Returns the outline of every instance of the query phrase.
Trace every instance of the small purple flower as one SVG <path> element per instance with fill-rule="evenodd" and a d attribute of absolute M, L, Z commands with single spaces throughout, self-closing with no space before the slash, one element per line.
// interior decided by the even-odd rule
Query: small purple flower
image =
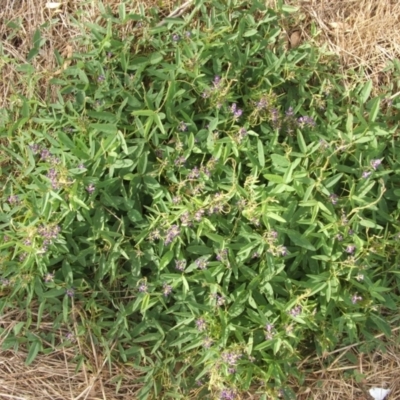
<path fill-rule="evenodd" d="M 260 253 L 259 252 L 255 252 L 253 253 L 251 258 L 254 259 L 255 258 L 259 258 L 260 257 Z"/>
<path fill-rule="evenodd" d="M 285 246 L 281 246 L 280 250 L 279 251 L 282 257 L 283 255 L 283 257 L 286 256 L 288 253 L 288 251 L 286 247 Z"/>
<path fill-rule="evenodd" d="M 172 290 L 172 286 L 165 283 L 163 285 L 163 294 L 166 298 L 167 297 L 171 294 Z"/>
<path fill-rule="evenodd" d="M 68 288 L 66 291 L 67 296 L 70 297 L 74 297 L 75 293 L 75 292 L 74 288 Z"/>
<path fill-rule="evenodd" d="M 179 271 L 183 272 L 185 270 L 186 264 L 187 263 L 186 260 L 175 260 L 175 268 Z"/>
<path fill-rule="evenodd" d="M 142 293 L 147 293 L 148 291 L 148 287 L 146 283 L 145 282 L 141 282 L 138 288 L 138 291 Z"/>
<path fill-rule="evenodd" d="M 24 240 L 23 243 L 25 246 L 31 246 L 32 242 L 29 238 L 28 238 Z"/>
<path fill-rule="evenodd" d="M 53 282 L 54 280 L 54 275 L 55 277 L 54 273 L 47 273 L 44 278 L 44 282 L 46 283 Z"/>
<path fill-rule="evenodd" d="M 332 204 L 335 205 L 337 204 L 339 198 L 338 195 L 337 195 L 333 193 L 329 196 L 329 197 Z"/>
<path fill-rule="evenodd" d="M 46 161 L 51 158 L 51 154 L 49 150 L 47 149 L 42 149 L 40 153 L 41 160 Z"/>
<path fill-rule="evenodd" d="M 34 145 L 30 145 L 28 146 L 33 153 L 34 154 L 36 155 L 37 154 L 40 152 L 40 146 L 37 144 L 32 144 Z"/>
<path fill-rule="evenodd" d="M 219 87 L 221 83 L 221 78 L 219 76 L 215 76 L 213 81 L 212 83 L 215 89 Z"/>
<path fill-rule="evenodd" d="M 203 341 L 203 347 L 207 349 L 211 347 L 212 346 L 214 342 L 213 341 L 210 337 L 206 336 Z"/>
<path fill-rule="evenodd" d="M 178 34 L 174 34 L 172 35 L 172 39 L 174 42 L 178 42 L 180 40 L 180 36 Z"/>
<path fill-rule="evenodd" d="M 199 178 L 200 174 L 200 171 L 197 166 L 195 167 L 189 172 L 188 177 L 189 180 L 193 180 Z"/>
<path fill-rule="evenodd" d="M 217 256 L 216 257 L 217 261 L 221 261 L 222 262 L 226 261 L 228 253 L 228 250 L 226 249 L 222 249 L 222 250 L 217 252 Z"/>
<path fill-rule="evenodd" d="M 221 391 L 220 396 L 220 400 L 235 400 L 236 396 L 236 394 L 234 390 L 232 389 L 225 389 Z"/>
<path fill-rule="evenodd" d="M 18 259 L 19 259 L 20 262 L 24 261 L 28 255 L 28 253 L 26 252 L 24 252 L 20 254 Z"/>
<path fill-rule="evenodd" d="M 92 184 L 88 184 L 90 185 L 86 187 L 86 191 L 90 194 L 91 194 L 95 191 L 95 187 L 94 184 L 90 183 Z"/>
<path fill-rule="evenodd" d="M 294 317 L 295 317 L 301 314 L 302 310 L 302 307 L 299 305 L 295 306 L 297 307 L 292 308 L 289 312 L 290 315 Z"/>
<path fill-rule="evenodd" d="M 256 103 L 256 107 L 258 110 L 262 110 L 267 108 L 268 106 L 268 102 L 266 98 L 264 97 L 262 98 Z"/>
<path fill-rule="evenodd" d="M 216 305 L 219 307 L 225 304 L 225 298 L 222 296 L 217 295 L 216 298 Z"/>
<path fill-rule="evenodd" d="M 243 127 L 239 129 L 239 138 L 242 139 L 247 135 L 247 130 Z"/>
<path fill-rule="evenodd" d="M 7 200 L 10 205 L 18 204 L 19 202 L 19 197 L 16 195 L 10 195 Z"/>
<path fill-rule="evenodd" d="M 102 82 L 104 82 L 106 78 L 105 77 L 104 75 L 99 75 L 97 81 L 101 83 Z"/>
<path fill-rule="evenodd" d="M 200 269 L 202 270 L 206 269 L 208 264 L 207 260 L 203 257 L 196 259 L 195 262 L 196 266 Z"/>
<path fill-rule="evenodd" d="M 192 37 L 191 36 L 191 32 L 190 31 L 186 31 L 185 36 L 188 38 Z"/>
<path fill-rule="evenodd" d="M 293 107 L 289 107 L 289 108 L 285 113 L 286 117 L 288 118 L 292 118 L 294 116 L 294 112 Z"/>
<path fill-rule="evenodd" d="M 356 294 L 352 296 L 351 300 L 353 304 L 356 304 L 357 302 L 362 300 L 362 297 L 361 296 L 357 296 Z"/>
<path fill-rule="evenodd" d="M 178 130 L 182 132 L 183 132 L 187 131 L 188 127 L 187 128 L 187 124 L 186 124 L 182 121 L 181 121 L 178 127 Z"/>
<path fill-rule="evenodd" d="M 185 211 L 185 212 L 181 214 L 180 219 L 182 226 L 192 226 L 191 217 L 188 211 Z"/>
<path fill-rule="evenodd" d="M 378 159 L 373 159 L 375 160 L 371 160 L 371 165 L 374 170 L 376 170 L 378 167 L 382 162 L 382 160 Z"/>
<path fill-rule="evenodd" d="M 80 163 L 77 168 L 80 169 L 84 169 L 87 167 L 82 163 Z"/>
<path fill-rule="evenodd" d="M 198 222 L 200 222 L 201 221 L 203 216 L 205 212 L 204 209 L 200 209 L 197 211 L 196 212 L 194 216 L 194 219 Z"/>
<path fill-rule="evenodd" d="M 338 241 L 342 241 L 343 240 L 343 236 L 341 234 L 337 234 L 335 237 Z"/>
<path fill-rule="evenodd" d="M 368 171 L 364 171 L 362 174 L 362 178 L 366 179 L 370 176 L 372 172 Z"/>
<path fill-rule="evenodd" d="M 201 317 L 202 318 L 198 318 L 195 322 L 197 328 L 201 333 L 201 331 L 205 331 L 207 327 L 206 321 Z"/>
<path fill-rule="evenodd" d="M 348 245 L 346 248 L 346 253 L 351 254 L 353 254 L 355 251 L 356 247 L 353 245 Z"/>
<path fill-rule="evenodd" d="M 165 240 L 165 244 L 168 244 L 172 242 L 176 237 L 180 235 L 180 230 L 178 225 L 172 225 L 167 231 Z"/>
<path fill-rule="evenodd" d="M 172 199 L 172 203 L 175 204 L 176 204 L 180 203 L 181 199 L 181 197 L 179 196 L 174 196 Z"/>
<path fill-rule="evenodd" d="M 243 210 L 245 207 L 247 202 L 246 200 L 242 198 L 243 199 L 238 200 L 236 204 L 236 206 L 237 206 L 239 210 Z"/>
<path fill-rule="evenodd" d="M 271 114 L 271 121 L 274 128 L 278 128 L 279 126 L 279 113 L 278 109 L 274 108 L 272 108 L 270 112 Z"/>
<path fill-rule="evenodd" d="M 349 229 L 348 233 L 350 236 L 354 235 L 354 230 L 353 229 Z"/>
<path fill-rule="evenodd" d="M 306 126 L 311 128 L 315 126 L 316 125 L 314 119 L 311 117 L 305 116 L 299 117 L 297 121 L 299 126 L 302 127 Z"/>
<path fill-rule="evenodd" d="M 177 166 L 181 166 L 186 162 L 186 158 L 184 156 L 180 156 L 175 159 L 174 164 Z"/>

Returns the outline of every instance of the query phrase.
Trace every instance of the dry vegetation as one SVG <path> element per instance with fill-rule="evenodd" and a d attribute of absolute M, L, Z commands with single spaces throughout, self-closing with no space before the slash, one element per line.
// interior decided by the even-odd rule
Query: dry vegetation
<path fill-rule="evenodd" d="M 48 81 L 59 69 L 54 60 L 53 54 L 56 49 L 66 58 L 79 49 L 76 40 L 82 33 L 76 21 L 83 22 L 96 21 L 99 17 L 99 1 L 61 0 L 62 6 L 53 9 L 46 7 L 47 0 L 5 0 L 0 11 L 0 107 L 12 106 L 17 100 L 16 94 L 23 94 L 29 97 L 34 91 L 44 99 L 52 92 Z M 323 43 L 340 57 L 344 74 L 350 69 L 361 67 L 377 85 L 386 85 L 390 78 L 390 72 L 384 72 L 389 62 L 400 56 L 400 2 L 396 0 L 311 0 L 305 1 L 291 0 L 290 4 L 300 6 L 300 11 L 288 31 L 301 33 L 301 40 L 312 40 Z M 96 345 L 76 343 L 68 348 L 58 347 L 46 355 L 39 355 L 31 366 L 26 366 L 24 362 L 26 355 L 22 346 L 18 351 L 0 351 L 0 399 L 134 399 L 138 389 L 137 380 L 138 374 L 127 366 L 109 365 Z M 337 350 L 335 361 L 324 368 L 321 360 L 306 360 L 301 367 L 308 372 L 304 387 L 298 389 L 299 399 L 337 400 L 342 399 L 368 399 L 367 389 L 373 386 L 392 388 L 390 399 L 400 398 L 400 348 L 398 336 L 393 336 L 387 347 L 387 352 L 361 354 L 359 346 Z M 32 46 L 32 38 L 37 26 L 41 26 L 46 43 L 33 63 L 37 73 L 29 84 L 23 80 L 17 66 L 23 64 Z M 7 333 L 19 321 L 24 321 L 26 317 L 24 313 L 14 312 L 1 317 L 0 323 Z M 146 7 L 159 6 L 168 14 L 178 5 L 184 3 L 171 0 L 163 1 L 143 1 Z M 76 356 L 79 352 L 86 359 L 80 370 L 76 369 Z M 104 0 L 103 4 L 116 11 L 118 6 L 118 0 Z M 365 377 L 359 382 L 348 376 L 348 371 L 356 371 Z M 137 11 L 140 3 L 133 1 L 126 11 Z M 310 35 L 313 23 L 319 33 L 315 38 Z M 65 333 L 60 332 L 60 338 L 65 337 Z M 5 339 L 4 334 L 0 339 L 0 344 Z M 48 325 L 40 329 L 49 329 Z"/>

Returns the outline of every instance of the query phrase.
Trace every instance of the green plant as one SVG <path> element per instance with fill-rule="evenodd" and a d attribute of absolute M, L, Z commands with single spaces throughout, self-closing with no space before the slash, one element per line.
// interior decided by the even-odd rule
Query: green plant
<path fill-rule="evenodd" d="M 185 398 L 194 387 L 211 398 L 231 399 L 250 389 L 272 396 L 294 397 L 285 383 L 287 376 L 302 377 L 295 364 L 312 351 L 322 352 L 362 338 L 371 339 L 374 329 L 391 334 L 386 312 L 397 308 L 399 230 L 398 181 L 396 99 L 392 105 L 382 98 L 370 98 L 371 83 L 345 90 L 332 58 L 307 44 L 288 51 L 278 23 L 285 10 L 275 11 L 255 2 L 251 7 L 239 2 L 198 2 L 188 17 L 167 20 L 166 24 L 157 28 L 158 17 L 127 14 L 122 3 L 118 18 L 104 10 L 104 25 L 90 25 L 90 52 L 74 55 L 74 61 L 53 84 L 59 86 L 58 102 L 46 105 L 26 97 L 2 129 L 3 183 L 1 265 L 4 296 L 0 307 L 27 307 L 34 297 L 41 303 L 37 325 L 45 312 L 53 317 L 55 331 L 63 325 L 83 339 L 89 330 L 100 344 L 114 345 L 111 358 L 131 363 L 146 373 L 141 396 Z M 42 346 L 36 335 L 21 339 L 20 330 L 13 332 L 6 343 L 10 347 L 29 340 L 31 362 Z M 121 26 L 133 24 L 130 35 L 118 37 Z M 54 332 L 41 335 L 54 343 Z M 58 65 L 65 63 L 58 54 Z"/>

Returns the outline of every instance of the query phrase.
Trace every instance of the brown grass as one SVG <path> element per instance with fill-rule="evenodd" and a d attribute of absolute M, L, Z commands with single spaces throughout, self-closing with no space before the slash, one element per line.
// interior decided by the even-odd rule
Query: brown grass
<path fill-rule="evenodd" d="M 10 107 L 19 102 L 18 95 L 30 96 L 39 95 L 43 100 L 53 95 L 49 80 L 60 68 L 56 63 L 53 56 L 55 49 L 68 59 L 74 51 L 83 51 L 76 40 L 83 33 L 81 23 L 98 21 L 99 15 L 99 0 L 59 0 L 62 5 L 56 9 L 46 8 L 47 0 L 2 0 L 0 8 L 0 43 L 4 56 L 0 55 L 0 107 Z M 305 40 L 315 41 L 325 46 L 340 57 L 343 75 L 351 69 L 364 69 L 367 79 L 373 79 L 377 91 L 379 86 L 389 84 L 392 75 L 384 70 L 392 60 L 400 58 L 400 0 L 291 0 L 287 3 L 299 6 L 300 13 L 294 15 L 288 27 L 288 39 L 293 47 Z M 108 399 L 136 399 L 139 386 L 136 382 L 140 374 L 129 366 L 108 364 L 102 355 L 102 350 L 93 345 L 86 346 L 78 341 L 75 345 L 55 349 L 46 355 L 40 354 L 30 366 L 25 366 L 26 352 L 22 345 L 17 351 L 0 351 L 0 399 Z M 308 372 L 304 386 L 298 389 L 298 400 L 363 400 L 368 399 L 367 391 L 371 386 L 390 387 L 392 392 L 388 399 L 400 399 L 400 378 L 399 337 L 395 334 L 387 345 L 387 351 L 362 354 L 359 346 L 337 350 L 335 359 L 325 368 L 323 361 L 318 359 L 306 360 L 300 367 Z M 24 81 L 24 74 L 18 71 L 17 66 L 26 63 L 26 58 L 32 46 L 32 38 L 37 26 L 42 26 L 42 36 L 47 40 L 38 57 L 32 61 L 36 72 L 30 82 Z M 154 6 L 161 7 L 167 15 L 184 1 L 171 0 L 148 0 L 140 2 L 146 7 Z M 15 311 L 0 319 L 2 327 L 8 332 L 19 321 L 24 320 L 24 314 Z M 140 5 L 139 1 L 132 0 L 127 6 L 127 12 L 137 12 Z M 103 3 L 117 13 L 119 0 L 104 0 Z M 76 357 L 80 353 L 86 361 L 82 364 L 82 368 L 77 370 Z M 359 381 L 347 375 L 351 371 L 357 371 L 363 378 Z M 311 37 L 311 24 L 316 26 L 319 33 L 316 37 Z M 65 340 L 65 332 L 60 332 L 59 341 Z M 6 337 L 4 332 L 0 339 L 0 346 Z M 120 391 L 116 389 L 120 378 Z M 269 0 L 272 6 L 276 0 Z M 79 24 L 75 23 L 72 17 L 76 18 Z M 16 23 L 16 28 L 9 23 Z M 123 29 L 130 30 L 128 25 Z"/>

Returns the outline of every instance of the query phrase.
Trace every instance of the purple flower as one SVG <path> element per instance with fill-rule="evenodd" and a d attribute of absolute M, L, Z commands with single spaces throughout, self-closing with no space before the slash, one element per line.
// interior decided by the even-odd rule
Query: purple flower
<path fill-rule="evenodd" d="M 340 234 L 338 234 L 335 236 L 338 241 L 342 241 L 343 240 L 343 236 Z"/>
<path fill-rule="evenodd" d="M 177 204 L 181 201 L 181 197 L 179 196 L 174 196 L 172 199 L 173 204 Z"/>
<path fill-rule="evenodd" d="M 247 130 L 243 127 L 239 129 L 239 138 L 242 139 L 247 135 Z"/>
<path fill-rule="evenodd" d="M 379 159 L 373 159 L 375 160 L 371 160 L 371 165 L 374 170 L 376 170 L 381 163 L 383 161 Z"/>
<path fill-rule="evenodd" d="M 146 283 L 145 282 L 141 282 L 138 288 L 138 291 L 142 293 L 147 293 L 148 291 L 148 287 Z"/>
<path fill-rule="evenodd" d="M 75 292 L 74 288 L 68 288 L 66 291 L 67 296 L 69 297 L 73 297 L 75 293 Z"/>
<path fill-rule="evenodd" d="M 293 117 L 294 115 L 293 107 L 289 107 L 289 108 L 285 113 L 286 117 L 289 118 Z"/>
<path fill-rule="evenodd" d="M 200 174 L 200 171 L 197 166 L 195 167 L 189 172 L 188 177 L 189 180 L 193 180 L 199 178 Z"/>
<path fill-rule="evenodd" d="M 178 34 L 174 34 L 172 35 L 172 39 L 174 42 L 178 42 L 180 40 L 180 36 Z"/>
<path fill-rule="evenodd" d="M 180 271 L 183 272 L 185 270 L 186 264 L 186 260 L 175 260 L 175 268 Z"/>
<path fill-rule="evenodd" d="M 222 249 L 222 250 L 217 252 L 216 260 L 221 261 L 221 262 L 226 261 L 228 253 L 228 250 L 226 249 Z"/>
<path fill-rule="evenodd" d="M 206 330 L 207 326 L 206 322 L 203 317 L 199 318 L 198 318 L 195 323 L 197 328 L 199 331 L 203 331 Z"/>
<path fill-rule="evenodd" d="M 95 191 L 95 187 L 94 184 L 88 184 L 90 185 L 86 187 L 87 192 L 90 194 L 91 194 Z"/>
<path fill-rule="evenodd" d="M 186 158 L 184 156 L 180 156 L 175 159 L 174 164 L 177 166 L 181 166 L 186 162 Z"/>
<path fill-rule="evenodd" d="M 172 286 L 165 283 L 163 285 L 163 295 L 166 297 L 171 294 L 172 290 Z"/>
<path fill-rule="evenodd" d="M 55 190 L 59 189 L 58 174 L 58 172 L 54 169 L 52 168 L 47 172 L 46 177 L 50 180 L 52 188 Z"/>
<path fill-rule="evenodd" d="M 271 119 L 272 125 L 276 130 L 279 126 L 279 114 L 278 109 L 274 108 L 272 108 L 270 112 L 271 114 Z"/>
<path fill-rule="evenodd" d="M 366 179 L 367 178 L 371 175 L 372 172 L 368 171 L 364 171 L 362 174 L 362 178 Z"/>
<path fill-rule="evenodd" d="M 225 298 L 222 296 L 217 295 L 216 298 L 216 305 L 219 307 L 225 304 Z"/>
<path fill-rule="evenodd" d="M 255 258 L 259 258 L 260 257 L 260 253 L 259 252 L 255 252 L 253 253 L 251 258 L 254 259 Z"/>
<path fill-rule="evenodd" d="M 203 216 L 205 212 L 204 209 L 200 209 L 197 211 L 196 212 L 194 216 L 194 219 L 198 222 L 200 222 L 201 221 Z"/>
<path fill-rule="evenodd" d="M 100 82 L 104 82 L 105 80 L 105 76 L 103 75 L 99 75 L 97 81 Z"/>
<path fill-rule="evenodd" d="M 24 261 L 28 255 L 28 253 L 26 252 L 24 252 L 20 254 L 19 258 L 18 258 L 20 262 Z"/>
<path fill-rule="evenodd" d="M 359 301 L 363 300 L 362 299 L 362 297 L 361 296 L 353 295 L 351 299 L 352 303 L 355 304 Z"/>
<path fill-rule="evenodd" d="M 191 36 L 191 32 L 190 31 L 186 31 L 185 35 L 186 35 L 187 38 L 190 38 Z"/>
<path fill-rule="evenodd" d="M 172 242 L 176 237 L 180 235 L 180 230 L 178 225 L 172 225 L 167 231 L 165 240 L 165 244 L 168 244 Z"/>
<path fill-rule="evenodd" d="M 220 400 L 234 400 L 236 398 L 236 394 L 234 390 L 230 389 L 225 389 L 221 391 L 220 396 Z"/>
<path fill-rule="evenodd" d="M 54 273 L 47 273 L 44 278 L 44 282 L 46 283 L 53 282 L 55 274 L 54 276 Z"/>
<path fill-rule="evenodd" d="M 28 146 L 33 153 L 34 154 L 36 155 L 37 154 L 40 152 L 40 146 L 37 144 L 32 144 L 34 145 L 30 145 Z"/>
<path fill-rule="evenodd" d="M 264 97 L 260 99 L 256 104 L 256 108 L 259 110 L 266 109 L 268 106 L 268 102 L 266 98 Z"/>
<path fill-rule="evenodd" d="M 198 268 L 202 270 L 206 269 L 208 264 L 207 260 L 203 257 L 199 258 L 195 261 L 195 263 Z"/>
<path fill-rule="evenodd" d="M 19 197 L 16 195 L 10 195 L 7 200 L 10 205 L 18 204 L 19 202 Z"/>
<path fill-rule="evenodd" d="M 337 195 L 333 193 L 333 195 L 332 193 L 329 197 L 332 204 L 335 205 L 337 204 L 339 198 L 338 195 Z"/>
<path fill-rule="evenodd" d="M 297 121 L 299 126 L 302 127 L 306 126 L 311 128 L 315 126 L 315 122 L 313 118 L 311 117 L 305 116 L 299 117 Z"/>
<path fill-rule="evenodd" d="M 346 248 L 346 252 L 349 254 L 353 254 L 356 248 L 354 245 L 348 245 Z"/>
<path fill-rule="evenodd" d="M 282 256 L 286 256 L 288 253 L 288 251 L 286 247 L 285 246 L 281 246 L 280 251 L 279 251 L 281 255 Z"/>
<path fill-rule="evenodd" d="M 187 125 L 182 121 L 181 121 L 178 127 L 178 130 L 182 132 L 188 131 L 187 130 Z"/>
<path fill-rule="evenodd" d="M 185 212 L 181 214 L 180 218 L 182 226 L 190 226 L 192 225 L 191 221 L 191 217 L 188 211 L 185 211 Z"/>
<path fill-rule="evenodd" d="M 47 149 L 42 149 L 40 153 L 40 156 L 43 161 L 46 161 L 51 158 L 51 154 L 49 150 Z"/>
<path fill-rule="evenodd" d="M 81 163 L 78 165 L 78 169 L 84 169 L 87 167 L 82 163 Z"/>
<path fill-rule="evenodd" d="M 295 317 L 301 314 L 302 310 L 302 307 L 299 305 L 295 307 L 290 310 L 289 313 L 291 316 Z"/>
<path fill-rule="evenodd" d="M 206 336 L 203 341 L 203 347 L 207 349 L 211 347 L 212 346 L 214 342 L 213 341 L 210 337 Z"/>
<path fill-rule="evenodd" d="M 222 360 L 230 366 L 232 367 L 237 365 L 237 361 L 241 358 L 241 354 L 236 352 L 234 352 L 224 351 L 221 356 Z"/>

